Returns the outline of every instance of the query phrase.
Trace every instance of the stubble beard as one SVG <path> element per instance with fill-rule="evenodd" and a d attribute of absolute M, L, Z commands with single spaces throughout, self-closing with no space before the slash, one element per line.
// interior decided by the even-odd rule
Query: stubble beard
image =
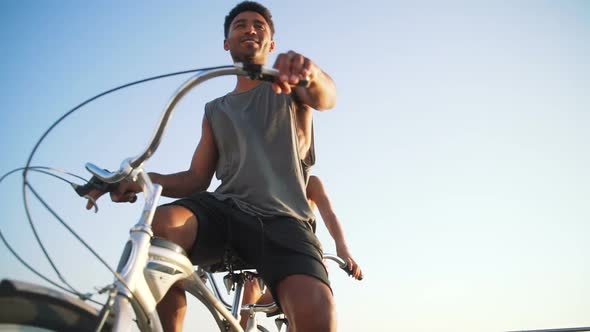
<path fill-rule="evenodd" d="M 251 54 L 253 55 L 240 55 L 232 56 L 234 62 L 249 63 L 254 63 L 255 58 L 256 59 L 255 55 Z"/>
<path fill-rule="evenodd" d="M 235 52 L 230 50 L 230 53 L 233 60 L 235 62 L 249 63 L 264 64 L 266 63 L 266 57 L 265 57 L 261 54 L 263 50 L 253 50 L 250 52 Z"/>

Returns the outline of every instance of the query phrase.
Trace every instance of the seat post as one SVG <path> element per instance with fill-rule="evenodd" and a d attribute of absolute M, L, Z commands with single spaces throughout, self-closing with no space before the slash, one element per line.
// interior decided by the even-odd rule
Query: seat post
<path fill-rule="evenodd" d="M 235 285 L 235 289 L 233 302 L 232 307 L 232 313 L 234 317 L 239 320 L 241 311 L 243 295 L 244 291 L 244 282 L 245 284 L 244 275 L 241 273 L 237 274 L 233 274 L 232 279 Z"/>

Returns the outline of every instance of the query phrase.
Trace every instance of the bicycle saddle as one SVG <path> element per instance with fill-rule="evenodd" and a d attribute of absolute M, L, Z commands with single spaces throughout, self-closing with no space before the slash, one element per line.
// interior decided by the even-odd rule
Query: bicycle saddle
<path fill-rule="evenodd" d="M 158 237 L 153 237 L 150 242 L 154 246 L 165 248 L 187 256 L 188 256 L 185 250 L 180 246 L 171 241 Z"/>
<path fill-rule="evenodd" d="M 224 256 L 222 260 L 208 265 L 200 265 L 202 269 L 210 273 L 225 272 L 239 270 L 256 270 L 252 265 L 245 262 L 236 255 L 229 250 L 228 250 Z M 151 244 L 154 246 L 165 248 L 176 252 L 184 255 L 188 257 L 187 253 L 182 247 L 171 241 L 158 237 L 153 237 L 151 240 Z"/>
<path fill-rule="evenodd" d="M 247 263 L 237 256 L 228 250 L 221 261 L 205 266 L 200 266 L 206 271 L 212 273 L 224 272 L 240 270 L 255 270 L 255 267 Z"/>

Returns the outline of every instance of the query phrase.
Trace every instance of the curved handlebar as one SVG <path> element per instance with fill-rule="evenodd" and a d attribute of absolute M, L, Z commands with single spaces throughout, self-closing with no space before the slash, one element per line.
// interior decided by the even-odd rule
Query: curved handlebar
<path fill-rule="evenodd" d="M 328 259 L 338 263 L 339 267 L 344 270 L 348 272 L 348 263 L 338 256 L 333 254 L 324 253 L 323 256 L 324 259 Z"/>
<path fill-rule="evenodd" d="M 250 64 L 234 63 L 236 64 L 197 73 L 186 81 L 175 93 L 169 101 L 164 110 L 161 117 L 156 130 L 148 146 L 142 153 L 135 157 L 124 160 L 119 170 L 114 172 L 107 171 L 91 163 L 86 163 L 86 169 L 102 181 L 109 183 L 119 182 L 129 175 L 135 169 L 141 166 L 146 160 L 150 158 L 157 149 L 160 143 L 165 130 L 175 108 L 179 101 L 192 89 L 203 82 L 215 77 L 230 75 L 248 76 L 252 79 L 269 81 L 273 81 L 277 78 L 279 73 L 276 69 L 254 64 Z M 308 80 L 301 80 L 297 86 L 308 86 Z"/>
<path fill-rule="evenodd" d="M 332 260 L 339 264 L 339 267 L 346 272 L 349 276 L 352 275 L 352 271 L 350 267 L 349 268 L 348 263 L 338 256 L 337 255 L 324 253 L 323 258 L 326 259 Z M 363 280 L 363 276 L 359 276 L 357 280 Z"/>

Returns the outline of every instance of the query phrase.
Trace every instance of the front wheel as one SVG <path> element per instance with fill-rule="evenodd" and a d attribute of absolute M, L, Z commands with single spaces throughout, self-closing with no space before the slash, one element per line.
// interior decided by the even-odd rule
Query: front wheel
<path fill-rule="evenodd" d="M 0 283 L 0 331 L 95 331 L 98 324 L 98 310 L 77 299 L 41 286 L 18 281 L 4 280 Z M 103 331 L 108 330 L 106 327 Z"/>

